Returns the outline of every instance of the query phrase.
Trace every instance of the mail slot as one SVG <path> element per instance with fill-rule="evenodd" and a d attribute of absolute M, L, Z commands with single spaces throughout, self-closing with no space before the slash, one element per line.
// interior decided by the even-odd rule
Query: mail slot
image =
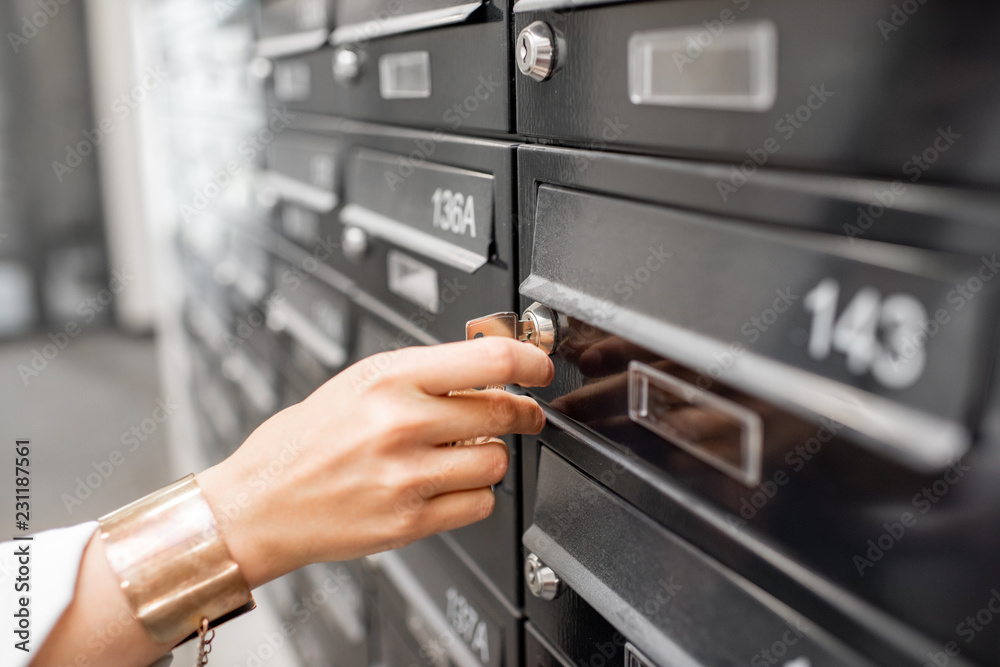
<path fill-rule="evenodd" d="M 276 231 L 301 246 L 311 251 L 329 238 L 336 242 L 340 235 L 340 229 L 336 222 L 335 213 L 341 202 L 342 162 L 344 144 L 341 138 L 324 137 L 288 130 L 276 136 L 267 151 L 267 168 L 260 180 L 261 189 L 273 195 L 277 202 L 272 220 Z"/>
<path fill-rule="evenodd" d="M 347 364 L 352 337 L 353 318 L 351 304 L 348 296 L 326 284 L 315 273 L 317 264 L 307 262 L 290 263 L 275 257 L 272 270 L 274 290 L 267 301 L 267 327 L 286 336 L 290 346 L 289 362 L 309 378 L 312 388 L 317 387 Z"/>
<path fill-rule="evenodd" d="M 333 254 L 333 267 L 351 277 L 371 308 L 388 308 L 393 314 L 440 342 L 463 337 L 465 322 L 481 314 L 485 302 L 507 311 L 513 304 L 513 236 L 511 226 L 513 199 L 508 184 L 513 172 L 514 145 L 507 143 L 412 131 L 367 126 L 353 135 L 344 159 L 344 197 L 338 216 L 341 228 L 340 251 Z"/>
<path fill-rule="evenodd" d="M 292 109 L 463 134 L 509 133 L 512 129 L 509 57 L 509 3 L 423 0 L 414 3 L 380 0 L 341 2 L 336 5 L 336 27 L 331 37 L 332 46 L 302 57 L 298 81 L 309 80 L 307 93 L 303 84 L 296 88 L 300 94 L 283 98 Z M 276 72 L 275 91 L 279 83 Z"/>
<path fill-rule="evenodd" d="M 865 660 L 814 623 L 680 539 L 543 447 L 539 456 L 537 492 L 532 521 L 523 538 L 525 548 L 559 581 L 560 590 L 553 599 L 526 596 L 526 613 L 540 638 L 575 664 L 597 651 L 619 664 L 685 666 L 757 663 L 775 638 L 786 637 L 786 664 L 845 665 L 865 664 Z"/>
<path fill-rule="evenodd" d="M 680 2 L 592 2 L 576 0 L 517 0 L 513 8 L 517 133 L 591 148 L 729 160 L 742 165 L 733 175 L 734 181 L 763 166 L 807 167 L 908 179 L 925 177 L 923 151 L 933 158 L 933 180 L 997 184 L 1000 168 L 990 157 L 1000 139 L 993 120 L 1000 105 L 990 74 L 1000 61 L 1000 50 L 991 47 L 956 53 L 953 40 L 979 40 L 968 33 L 966 8 L 951 4 L 912 16 L 891 0 L 817 6 L 792 0 Z M 950 71 L 974 71 L 957 90 L 949 86 Z M 983 112 L 975 119 L 965 118 L 970 107 Z M 540 40 L 541 51 L 520 40 Z M 990 29 L 980 23 L 984 44 Z"/>
<path fill-rule="evenodd" d="M 921 239 L 907 237 L 896 228 L 879 230 L 895 244 L 803 231 L 802 226 L 842 231 L 856 220 L 839 216 L 835 181 L 828 195 L 797 202 L 799 218 L 776 212 L 779 227 L 750 223 L 746 209 L 712 195 L 712 174 L 683 168 L 680 163 L 539 148 L 521 149 L 522 292 L 524 305 L 536 300 L 565 315 L 659 353 L 702 374 L 701 382 L 717 380 L 764 398 L 806 418 L 834 420 L 865 445 L 921 471 L 941 470 L 968 450 L 975 425 L 975 408 L 985 388 L 984 360 L 992 355 L 989 337 L 996 311 L 995 287 L 979 275 L 991 277 L 992 258 L 970 248 L 948 254 L 912 247 Z M 954 230 L 977 227 L 959 208 L 945 224 Z M 748 214 L 767 221 L 766 199 Z M 970 279 L 979 289 L 975 298 L 963 287 Z M 797 196 L 795 180 L 789 177 L 784 185 Z M 924 218 L 919 209 L 911 214 L 911 225 Z M 781 187 L 768 192 L 781 202 Z M 622 178 L 608 182 L 609 168 Z"/>
<path fill-rule="evenodd" d="M 256 46 L 256 52 L 258 56 L 269 58 L 279 57 L 313 50 L 325 44 L 332 28 L 335 3 L 331 0 L 265 0 L 261 3 L 260 14 L 260 37 Z"/>
<path fill-rule="evenodd" d="M 338 206 L 340 193 L 340 167 L 339 163 L 342 146 L 337 140 L 288 131 L 277 136 L 267 149 L 267 171 L 265 175 L 265 185 L 270 186 L 281 199 L 301 206 L 320 214 L 330 212 Z"/>

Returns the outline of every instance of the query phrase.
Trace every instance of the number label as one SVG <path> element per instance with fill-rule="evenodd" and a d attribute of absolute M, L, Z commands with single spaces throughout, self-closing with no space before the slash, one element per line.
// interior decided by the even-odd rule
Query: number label
<path fill-rule="evenodd" d="M 432 195 L 433 212 L 432 217 L 432 227 L 449 231 L 459 235 L 468 235 L 472 238 L 477 238 L 474 202 L 473 195 L 466 196 L 459 192 L 454 192 L 448 189 L 437 188 Z"/>
<path fill-rule="evenodd" d="M 838 316 L 837 309 L 841 285 L 835 280 L 827 277 L 805 296 L 804 306 L 813 315 L 807 349 L 812 358 L 822 360 L 828 358 L 832 352 L 844 353 L 848 370 L 855 375 L 871 374 L 877 382 L 890 389 L 903 389 L 917 383 L 926 367 L 927 311 L 921 302 L 911 295 L 896 293 L 883 298 L 875 288 L 867 287 L 859 290 Z"/>
<path fill-rule="evenodd" d="M 452 587 L 446 591 L 447 603 L 446 615 L 452 628 L 470 647 L 478 656 L 483 664 L 488 664 L 490 656 L 489 638 L 485 621 L 481 620 L 478 613 L 461 593 Z"/>

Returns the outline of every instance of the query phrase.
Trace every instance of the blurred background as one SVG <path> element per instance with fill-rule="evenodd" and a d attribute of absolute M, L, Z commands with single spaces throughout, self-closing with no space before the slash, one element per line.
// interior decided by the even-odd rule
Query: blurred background
<path fill-rule="evenodd" d="M 262 214 L 247 186 L 263 156 L 237 156 L 236 145 L 265 119 L 262 80 L 248 73 L 254 35 L 250 2 L 71 0 L 16 0 L 0 4 L 0 27 L 7 43 L 0 51 L 0 363 L 0 409 L 4 439 L 29 438 L 32 444 L 32 532 L 93 519 L 222 456 L 200 451 L 192 415 L 190 342 L 179 329 L 184 290 L 178 245 L 224 274 L 224 240 L 238 227 L 259 224 Z M 247 615 L 219 634 L 264 637 L 280 624 L 261 596 L 262 613 Z M 238 419 L 219 396 L 215 427 L 228 442 L 241 442 Z M 218 641 L 217 660 L 246 664 L 249 644 Z M 289 644 L 278 648 L 267 664 L 295 664 Z M 220 165 L 237 158 L 241 163 L 228 180 L 212 180 Z M 169 440 L 192 443 L 190 447 L 168 448 Z M 219 276 L 215 284 L 232 283 L 232 276 Z M 184 203 L 196 208 L 184 219 Z M 7 476 L 8 459 L 0 467 Z"/>

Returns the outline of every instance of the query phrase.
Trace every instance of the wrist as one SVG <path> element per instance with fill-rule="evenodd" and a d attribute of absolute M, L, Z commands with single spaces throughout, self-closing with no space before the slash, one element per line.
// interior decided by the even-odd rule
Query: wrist
<path fill-rule="evenodd" d="M 286 565 L 281 553 L 271 541 L 269 531 L 264 528 L 265 523 L 260 515 L 269 502 L 259 495 L 253 496 L 245 491 L 240 479 L 247 479 L 249 475 L 241 475 L 232 457 L 198 474 L 197 478 L 203 494 L 216 518 L 222 538 L 226 544 L 232 558 L 237 564 L 251 590 L 283 575 L 296 568 Z"/>

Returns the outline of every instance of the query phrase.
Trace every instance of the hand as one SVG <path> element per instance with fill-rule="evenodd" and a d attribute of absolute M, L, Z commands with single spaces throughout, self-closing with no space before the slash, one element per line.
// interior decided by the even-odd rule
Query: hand
<path fill-rule="evenodd" d="M 384 353 L 365 359 L 340 373 L 299 404 L 287 408 L 261 425 L 229 459 L 197 476 L 203 491 L 216 515 L 228 546 L 251 588 L 311 562 L 349 559 L 402 545 L 437 532 L 454 529 L 485 518 L 493 511 L 494 499 L 490 486 L 502 480 L 510 457 L 505 444 L 494 437 L 509 433 L 538 433 L 544 424 L 544 413 L 533 399 L 495 390 L 448 396 L 449 391 L 495 384 L 545 385 L 553 379 L 553 365 L 545 354 L 533 346 L 502 338 L 486 339 Z M 443 446 L 447 443 L 479 437 L 479 444 L 461 447 Z"/>

